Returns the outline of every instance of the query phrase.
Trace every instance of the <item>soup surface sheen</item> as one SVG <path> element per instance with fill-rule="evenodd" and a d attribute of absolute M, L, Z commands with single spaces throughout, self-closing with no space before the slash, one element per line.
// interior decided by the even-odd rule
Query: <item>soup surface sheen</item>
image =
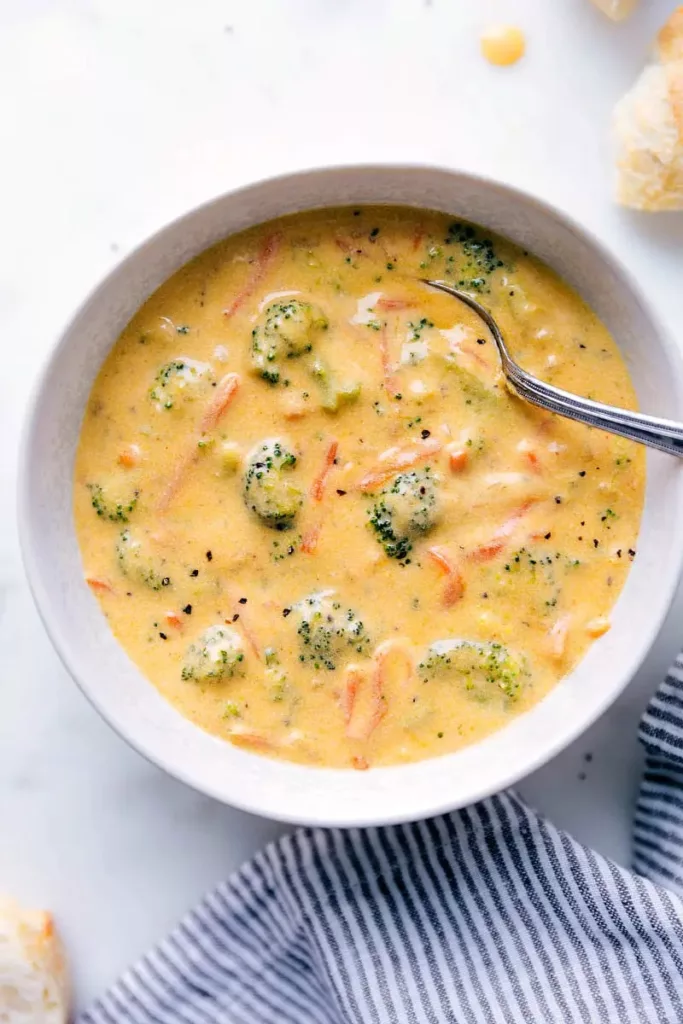
<path fill-rule="evenodd" d="M 118 640 L 159 691 L 193 722 L 218 736 L 267 755 L 323 765 L 362 768 L 432 757 L 477 741 L 539 701 L 603 633 L 634 556 L 644 488 L 644 453 L 628 442 L 528 407 L 506 391 L 492 342 L 479 319 L 458 301 L 421 285 L 419 277 L 443 278 L 470 291 L 492 310 L 521 364 L 563 388 L 633 409 L 635 397 L 625 365 L 605 327 L 571 289 L 537 259 L 483 230 L 428 211 L 366 207 L 299 214 L 231 237 L 184 266 L 147 301 L 118 339 L 95 382 L 85 414 L 75 470 L 75 516 L 85 573 Z"/>

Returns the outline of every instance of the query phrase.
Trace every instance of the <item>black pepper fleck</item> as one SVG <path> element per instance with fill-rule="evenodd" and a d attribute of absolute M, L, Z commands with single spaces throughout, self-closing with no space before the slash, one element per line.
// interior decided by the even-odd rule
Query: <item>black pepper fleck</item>
<path fill-rule="evenodd" d="M 213 557 L 211 550 L 208 550 L 206 553 L 206 557 L 207 561 L 211 561 Z"/>
<path fill-rule="evenodd" d="M 166 587 L 170 585 L 170 578 L 168 577 L 164 577 L 161 582 L 162 586 Z"/>
<path fill-rule="evenodd" d="M 347 493 L 346 491 L 341 489 L 337 489 L 336 491 L 337 495 L 341 496 L 345 496 Z"/>
<path fill-rule="evenodd" d="M 233 623 L 237 621 L 240 618 L 239 613 L 234 613 L 232 617 L 232 621 Z"/>
<path fill-rule="evenodd" d="M 192 577 L 196 577 L 199 575 L 199 571 L 198 569 L 194 569 L 190 572 L 190 576 Z"/>
<path fill-rule="evenodd" d="M 185 614 L 190 615 L 192 612 L 192 604 L 188 604 L 182 609 Z"/>
<path fill-rule="evenodd" d="M 243 605 L 247 603 L 247 598 L 245 597 L 241 597 L 238 603 L 242 604 Z"/>
<path fill-rule="evenodd" d="M 552 534 L 550 533 L 552 532 L 548 532 L 544 535 L 544 539 L 548 540 L 551 539 Z"/>
<path fill-rule="evenodd" d="M 594 538 L 593 541 L 594 546 L 596 549 L 599 545 L 599 540 Z"/>
<path fill-rule="evenodd" d="M 421 435 L 422 439 L 426 439 L 430 437 L 431 433 L 432 432 L 428 429 L 422 429 L 421 431 Z"/>
<path fill-rule="evenodd" d="M 555 498 L 554 499 L 556 504 L 561 504 L 562 500 L 563 499 L 559 496 L 555 496 Z"/>
<path fill-rule="evenodd" d="M 586 475 L 586 471 L 584 470 L 578 472 L 579 477 L 585 477 Z"/>
<path fill-rule="evenodd" d="M 159 637 L 163 640 L 167 640 L 167 635 L 163 632 L 160 631 L 159 633 Z"/>
<path fill-rule="evenodd" d="M 477 344 L 482 345 L 486 344 L 486 339 L 482 338 L 477 338 Z"/>
<path fill-rule="evenodd" d="M 283 611 L 283 617 L 287 617 L 291 612 L 291 608 L 284 608 Z"/>

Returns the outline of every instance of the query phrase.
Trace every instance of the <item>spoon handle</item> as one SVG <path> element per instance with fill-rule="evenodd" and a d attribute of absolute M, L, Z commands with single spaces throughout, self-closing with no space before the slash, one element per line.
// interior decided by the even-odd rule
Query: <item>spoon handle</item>
<path fill-rule="evenodd" d="M 683 425 L 677 422 L 617 408 L 575 395 L 530 377 L 515 364 L 509 361 L 505 368 L 508 383 L 514 393 L 526 401 L 555 413 L 578 421 L 593 427 L 604 430 L 679 457 L 683 457 Z"/>

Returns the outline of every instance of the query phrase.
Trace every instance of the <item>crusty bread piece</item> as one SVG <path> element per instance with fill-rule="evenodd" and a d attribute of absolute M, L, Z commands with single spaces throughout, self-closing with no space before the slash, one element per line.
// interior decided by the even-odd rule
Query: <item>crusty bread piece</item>
<path fill-rule="evenodd" d="M 617 199 L 622 205 L 645 211 L 683 210 L 683 5 L 674 12 L 657 37 L 654 62 L 645 68 L 633 87 L 616 106 L 614 122 L 617 145 Z"/>
<path fill-rule="evenodd" d="M 0 1024 L 67 1024 L 69 993 L 65 959 L 60 941 L 55 932 L 51 916 L 47 912 L 21 909 L 13 900 L 0 896 Z"/>
<path fill-rule="evenodd" d="M 629 16 L 637 5 L 638 0 L 593 0 L 596 6 L 602 10 L 606 15 L 616 21 L 621 20 Z"/>

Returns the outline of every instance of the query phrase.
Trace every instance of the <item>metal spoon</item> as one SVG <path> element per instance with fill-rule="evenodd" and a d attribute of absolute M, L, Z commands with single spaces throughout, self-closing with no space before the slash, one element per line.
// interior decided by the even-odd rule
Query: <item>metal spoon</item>
<path fill-rule="evenodd" d="M 424 283 L 457 298 L 477 313 L 487 326 L 496 344 L 506 381 L 513 393 L 528 402 L 557 414 L 618 435 L 683 458 L 683 424 L 614 407 L 575 395 L 546 383 L 526 372 L 512 359 L 496 322 L 488 311 L 468 294 L 453 287 L 446 282 L 422 279 Z"/>

